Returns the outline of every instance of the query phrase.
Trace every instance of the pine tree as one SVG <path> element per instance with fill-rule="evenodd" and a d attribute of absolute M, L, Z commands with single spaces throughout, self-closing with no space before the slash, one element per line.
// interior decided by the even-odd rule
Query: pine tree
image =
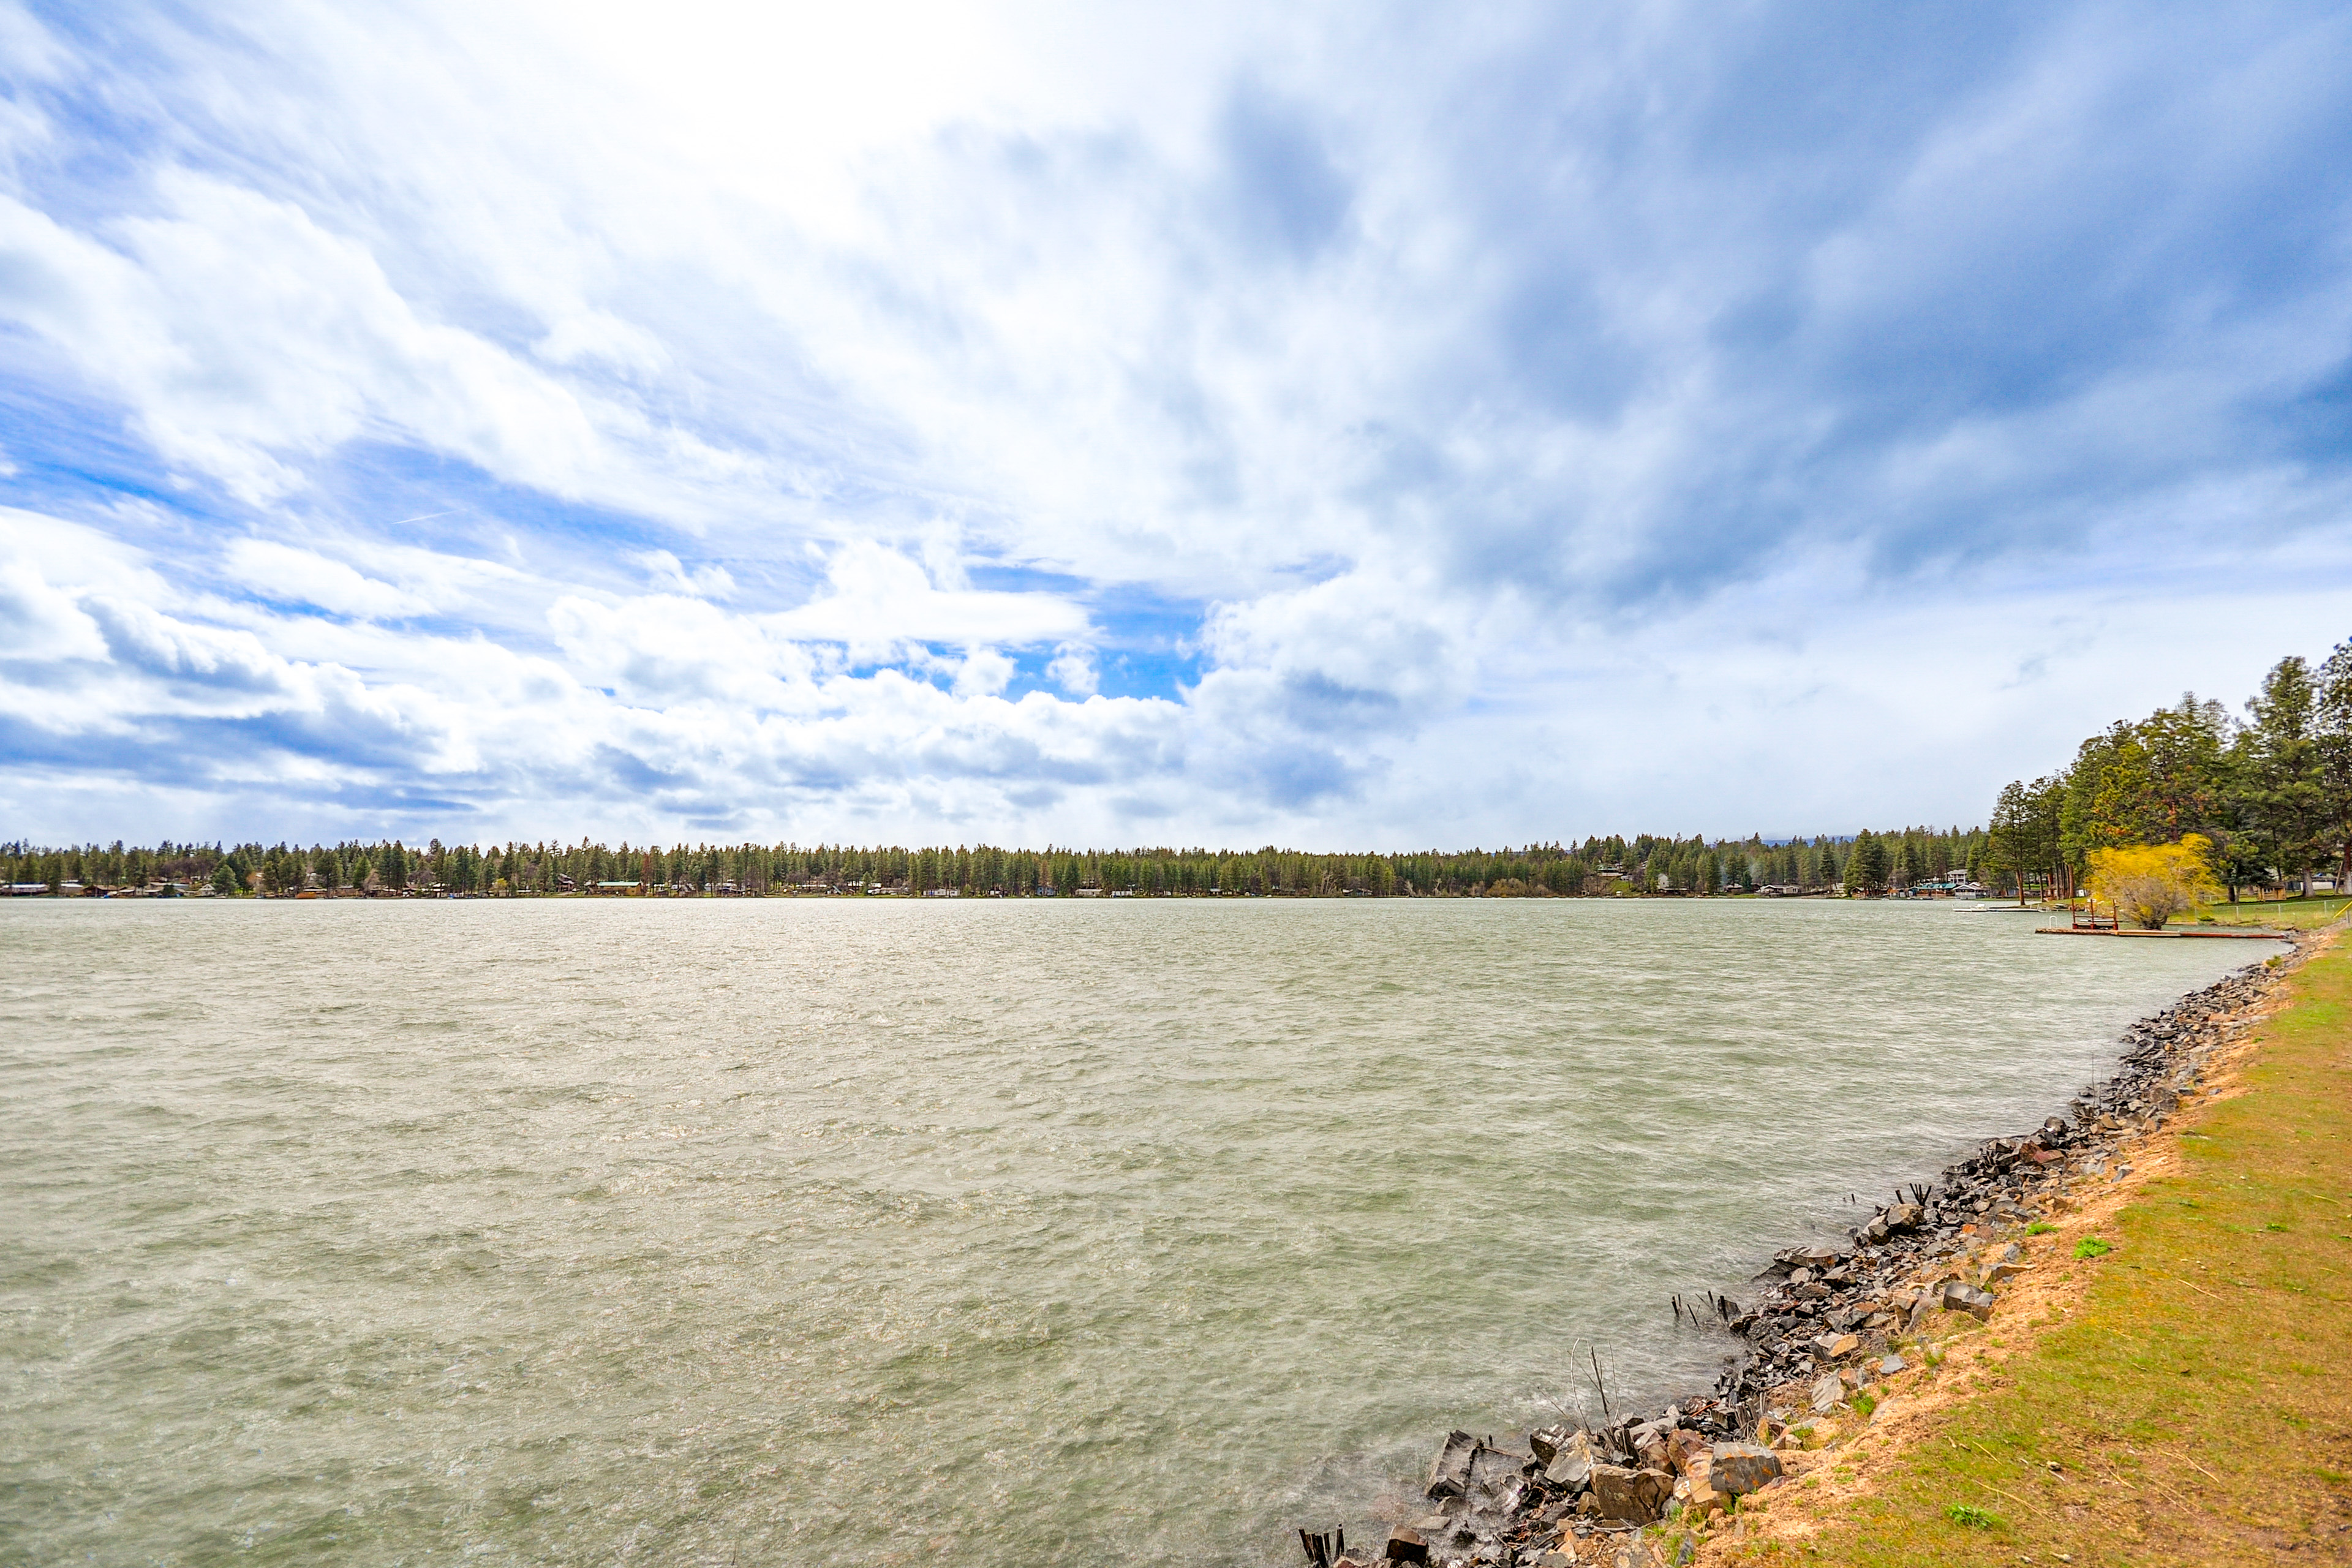
<path fill-rule="evenodd" d="M 2336 883 L 2339 892 L 2352 887 L 2352 638 L 2337 646 L 2320 668 L 2316 680 L 2315 731 L 2322 787 L 2323 838 L 2333 838 L 2338 859 Z"/>
<path fill-rule="evenodd" d="M 1884 841 L 1874 833 L 1866 829 L 1857 835 L 1846 860 L 1844 879 L 1848 894 L 1870 894 L 1885 890 L 1889 870 L 1889 856 Z"/>
<path fill-rule="evenodd" d="M 2304 658 L 2292 657 L 2281 660 L 2267 675 L 2261 693 L 2246 705 L 2254 721 L 2244 736 L 2245 789 L 2261 851 L 2283 880 L 2300 873 L 2306 879 L 2323 847 L 2328 816 L 2318 731 L 2318 689 Z"/>

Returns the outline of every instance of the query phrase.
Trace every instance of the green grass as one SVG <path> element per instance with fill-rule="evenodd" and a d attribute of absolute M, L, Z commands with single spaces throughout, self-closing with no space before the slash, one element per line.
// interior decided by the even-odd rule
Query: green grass
<path fill-rule="evenodd" d="M 2352 906 L 2352 900 L 2341 895 L 2324 895 L 2314 898 L 2298 897 L 2281 900 L 2262 900 L 2244 896 L 2236 906 L 2220 902 L 2202 911 L 2205 916 L 2222 925 L 2240 925 L 2268 929 L 2315 929 L 2328 924 Z"/>
<path fill-rule="evenodd" d="M 2075 1567 L 2352 1560 L 2352 939 L 2316 957 L 2289 982 L 2293 1004 L 2260 1027 L 2261 1048 L 2244 1072 L 2244 1092 L 2207 1106 L 2172 1173 L 2153 1180 L 2108 1227 L 2113 1250 L 2054 1267 L 2090 1274 L 2082 1305 L 1997 1369 L 1977 1374 L 1981 1391 L 1932 1416 L 1926 1436 L 1889 1462 L 1873 1493 L 1822 1520 L 1820 1532 L 1806 1540 L 1726 1542 L 1718 1561 L 1906 1568 L 1929 1563 L 1962 1568 L 2070 1560 Z"/>

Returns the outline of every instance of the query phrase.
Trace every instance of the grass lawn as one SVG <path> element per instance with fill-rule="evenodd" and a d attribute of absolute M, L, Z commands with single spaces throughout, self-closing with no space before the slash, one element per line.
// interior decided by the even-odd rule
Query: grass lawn
<path fill-rule="evenodd" d="M 1876 1486 L 1825 1516 L 1809 1538 L 1727 1542 L 1710 1562 L 1870 1565 L 2145 1564 L 2352 1562 L 2352 938 L 2316 957 L 2289 982 L 2291 1005 L 2262 1025 L 2238 1092 L 2183 1114 L 2180 1153 L 2098 1233 L 2113 1250 L 2045 1265 L 2087 1281 L 2077 1307 L 2041 1326 L 2000 1312 L 1969 1336 L 2019 1347 L 1970 1374 L 1974 1393 L 1933 1415 L 1921 1441 L 1886 1458 Z"/>
<path fill-rule="evenodd" d="M 2260 901 L 2248 898 L 2234 906 L 2224 903 L 2216 904 L 2205 912 L 2219 923 L 2253 926 L 2271 929 L 2314 929 L 2329 923 L 2352 904 L 2352 898 L 2325 894 L 2310 898 L 2298 897 L 2276 901 Z"/>

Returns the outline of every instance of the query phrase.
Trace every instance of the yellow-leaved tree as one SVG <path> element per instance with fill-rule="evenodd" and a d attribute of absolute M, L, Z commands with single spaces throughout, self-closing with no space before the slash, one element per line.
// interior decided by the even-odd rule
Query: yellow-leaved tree
<path fill-rule="evenodd" d="M 2088 886 L 2093 897 L 2113 904 L 2118 919 L 2146 930 L 2162 930 L 2171 916 L 2185 913 L 2221 895 L 2207 863 L 2211 843 L 2201 835 L 2189 834 L 2175 844 L 2127 846 L 2090 850 Z"/>

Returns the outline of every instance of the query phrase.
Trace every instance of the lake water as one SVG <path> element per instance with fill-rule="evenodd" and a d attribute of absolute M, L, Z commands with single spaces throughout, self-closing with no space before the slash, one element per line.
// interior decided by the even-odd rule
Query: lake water
<path fill-rule="evenodd" d="M 1780 1246 L 1827 1234 L 1981 1136 L 2029 1127 L 2103 1071 L 2127 1021 L 2274 949 L 2248 942 L 2123 942 L 2034 937 L 2032 919 L 1927 905 L 1577 900 L 970 902 L 19 902 L 0 907 L 0 1560 L 52 1563 L 1252 1564 L 1295 1561 L 1297 1525 L 1351 1521 L 1418 1474 L 1448 1426 L 1501 1433 L 1591 1407 L 1591 1345 L 1621 1403 L 1707 1384 L 1729 1342 L 1671 1321 L 1670 1292 L 1733 1291 Z"/>

